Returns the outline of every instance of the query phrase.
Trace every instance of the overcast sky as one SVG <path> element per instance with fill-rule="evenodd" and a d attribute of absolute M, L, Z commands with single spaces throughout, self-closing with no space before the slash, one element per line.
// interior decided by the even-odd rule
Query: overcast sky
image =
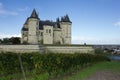
<path fill-rule="evenodd" d="M 0 0 L 0 38 L 7 37 L 16 36 L 20 36 L 21 32 L 21 29 L 27 17 L 29 17 L 31 14 L 33 9 L 35 8 L 39 15 L 39 18 L 42 20 L 50 20 L 55 21 L 57 17 L 60 17 L 65 15 L 68 14 L 72 22 L 72 43 L 75 44 L 81 44 L 85 43 L 90 44 L 120 44 L 120 0 Z"/>

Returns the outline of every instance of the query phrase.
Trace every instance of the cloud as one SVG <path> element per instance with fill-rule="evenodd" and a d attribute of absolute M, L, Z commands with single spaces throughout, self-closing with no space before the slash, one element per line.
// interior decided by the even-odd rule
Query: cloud
<path fill-rule="evenodd" d="M 1 16 L 4 15 L 11 15 L 15 16 L 19 14 L 17 12 L 4 10 L 2 10 L 4 9 L 0 10 L 0 14 Z"/>
<path fill-rule="evenodd" d="M 23 8 L 19 8 L 18 11 L 25 11 L 29 9 L 31 9 L 27 6 Z"/>
<path fill-rule="evenodd" d="M 0 39 L 4 38 L 17 37 L 21 37 L 21 34 L 6 34 L 0 33 Z"/>
<path fill-rule="evenodd" d="M 2 3 L 0 1 L 0 16 L 7 15 L 14 15 L 12 16 L 17 15 L 19 14 L 17 12 L 4 9 L 4 7 Z"/>
<path fill-rule="evenodd" d="M 120 21 L 119 21 L 114 24 L 114 25 L 120 27 Z"/>
<path fill-rule="evenodd" d="M 5 11 L 5 14 L 8 15 L 18 15 L 18 13 L 13 11 Z"/>

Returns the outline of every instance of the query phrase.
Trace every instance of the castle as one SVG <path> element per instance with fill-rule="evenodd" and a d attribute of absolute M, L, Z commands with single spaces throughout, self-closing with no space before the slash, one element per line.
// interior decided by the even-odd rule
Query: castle
<path fill-rule="evenodd" d="M 59 18 L 56 19 L 56 22 L 55 22 L 48 20 L 45 21 L 41 20 L 36 12 L 36 10 L 34 9 L 30 17 L 28 17 L 23 26 L 21 32 L 22 36 L 21 41 L 21 43 L 25 44 L 23 43 L 32 44 L 71 44 L 71 31 L 72 23 L 69 18 L 68 15 L 66 15 L 59 20 Z"/>
<path fill-rule="evenodd" d="M 71 43 L 71 31 L 72 23 L 69 18 L 68 15 L 66 15 L 59 20 L 59 18 L 57 18 L 57 20 L 55 22 L 48 20 L 45 21 L 41 20 L 36 12 L 36 10 L 34 9 L 30 17 L 28 17 L 23 26 L 21 30 L 21 35 L 22 35 L 21 39 L 21 43 L 24 45 L 0 45 L 0 53 L 3 52 L 24 53 L 30 53 L 34 52 L 45 53 L 65 53 L 69 54 L 74 53 L 94 53 L 94 48 L 92 46 L 88 46 L 70 45 Z M 43 46 L 40 44 L 51 44 L 51 45 L 47 45 Z M 61 46 L 57 45 L 56 44 L 60 44 L 65 46 Z M 55 46 L 54 47 L 54 43 L 55 45 Z M 51 46 L 52 44 L 53 46 Z"/>

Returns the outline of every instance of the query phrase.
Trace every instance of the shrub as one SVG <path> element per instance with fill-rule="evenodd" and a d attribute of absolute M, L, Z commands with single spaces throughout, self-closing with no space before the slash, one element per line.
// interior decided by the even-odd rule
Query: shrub
<path fill-rule="evenodd" d="M 65 73 L 64 72 L 68 71 L 72 68 L 77 68 L 79 66 L 83 66 L 85 65 L 94 63 L 102 61 L 107 61 L 109 60 L 108 57 L 100 55 L 88 54 L 55 54 L 51 53 L 47 54 L 31 53 L 22 53 L 24 54 L 20 54 L 22 61 L 22 62 L 25 72 L 30 71 L 34 71 L 35 74 L 39 74 L 45 72 L 46 72 L 50 75 L 54 74 L 56 75 L 61 73 L 61 72 Z M 11 53 L 7 52 L 9 53 L 1 53 L 0 56 L 0 76 L 5 75 L 11 74 L 18 73 L 21 71 L 20 65 L 18 57 L 18 54 L 16 53 Z"/>

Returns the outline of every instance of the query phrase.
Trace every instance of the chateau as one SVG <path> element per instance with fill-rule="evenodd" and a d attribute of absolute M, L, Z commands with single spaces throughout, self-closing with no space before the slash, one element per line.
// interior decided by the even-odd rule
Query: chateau
<path fill-rule="evenodd" d="M 68 15 L 64 15 L 66 16 L 61 17 L 61 19 L 57 18 L 55 22 L 48 20 L 45 21 L 40 19 L 35 9 L 34 9 L 30 17 L 28 17 L 23 26 L 21 32 L 22 36 L 21 41 L 21 43 L 25 44 L 23 43 L 34 44 L 71 44 L 71 31 L 72 23 L 69 18 Z"/>
<path fill-rule="evenodd" d="M 36 10 L 34 9 L 31 15 L 27 19 L 24 24 L 21 30 L 21 36 L 22 34 L 21 41 L 22 45 L 0 45 L 0 53 L 3 52 L 8 52 L 27 53 L 37 52 L 42 53 L 65 53 L 69 54 L 74 53 L 92 53 L 90 54 L 94 53 L 94 48 L 91 46 L 85 46 L 71 45 L 71 31 L 72 23 L 69 18 L 68 15 L 66 15 L 60 18 L 61 19 L 57 18 L 54 22 L 49 20 L 43 21 L 45 20 L 41 20 L 36 12 Z M 56 45 L 55 46 L 52 44 L 60 44 L 62 45 L 67 44 L 66 46 L 62 46 Z M 54 46 L 48 45 L 40 46 L 42 45 L 40 44 L 51 44 Z"/>

